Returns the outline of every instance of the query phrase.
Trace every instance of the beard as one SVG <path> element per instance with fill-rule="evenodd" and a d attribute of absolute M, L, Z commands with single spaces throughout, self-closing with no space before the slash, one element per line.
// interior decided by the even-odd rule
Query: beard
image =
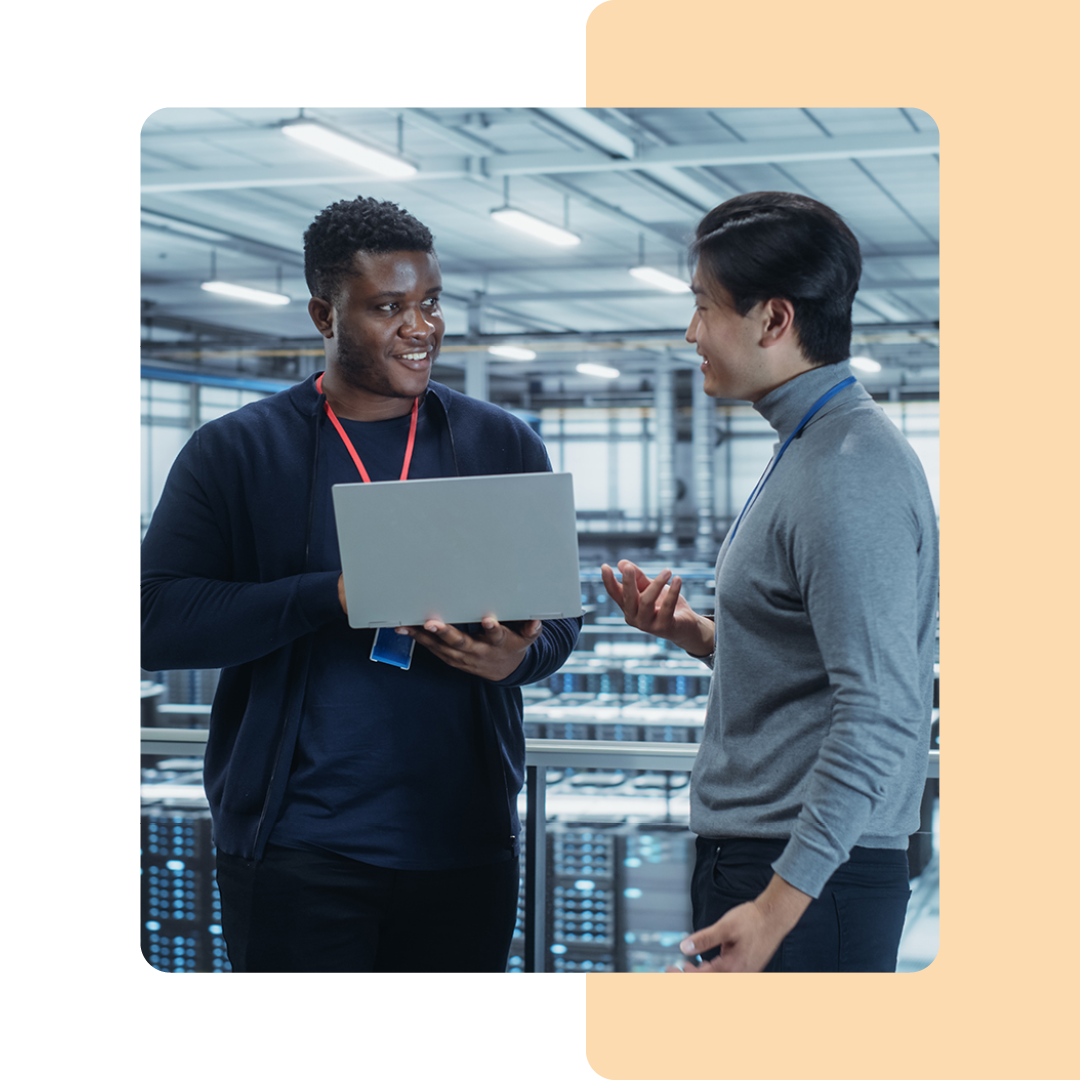
<path fill-rule="evenodd" d="M 416 397 L 414 393 L 395 387 L 383 365 L 371 358 L 370 352 L 353 335 L 342 320 L 335 329 L 335 337 L 337 342 L 336 355 L 338 370 L 344 382 L 352 388 L 386 397 L 410 399 Z"/>
<path fill-rule="evenodd" d="M 426 393 L 431 375 L 430 364 L 421 383 L 407 375 L 397 362 L 390 359 L 382 359 L 381 352 L 372 349 L 362 337 L 354 337 L 351 329 L 343 320 L 334 331 L 338 346 L 335 354 L 337 374 L 346 388 L 393 399 L 412 401 Z"/>

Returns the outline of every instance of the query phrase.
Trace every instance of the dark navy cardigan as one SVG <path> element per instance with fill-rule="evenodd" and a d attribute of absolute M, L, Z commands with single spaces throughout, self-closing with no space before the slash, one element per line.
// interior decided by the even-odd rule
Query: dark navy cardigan
<path fill-rule="evenodd" d="M 142 610 L 142 665 L 145 670 L 223 668 L 212 710 L 204 767 L 205 786 L 214 822 L 214 842 L 223 853 L 259 860 L 281 807 L 300 721 L 313 632 L 331 620 L 344 618 L 337 596 L 338 571 L 305 573 L 319 439 L 333 433 L 312 378 L 197 429 L 176 459 L 143 543 Z M 520 827 L 515 804 L 525 773 L 521 686 L 547 677 L 561 667 L 575 646 L 581 619 L 545 621 L 541 635 L 509 678 L 496 683 L 478 677 L 475 699 L 482 714 L 489 762 L 504 775 L 506 837 L 516 854 Z M 543 442 L 526 424 L 497 406 L 474 400 L 432 381 L 426 402 L 431 415 L 448 430 L 458 476 L 551 470 Z"/>

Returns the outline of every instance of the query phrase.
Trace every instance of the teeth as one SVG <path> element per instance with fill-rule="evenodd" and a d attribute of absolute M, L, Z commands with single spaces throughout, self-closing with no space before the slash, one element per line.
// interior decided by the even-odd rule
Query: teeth
<path fill-rule="evenodd" d="M 410 360 L 421 360 L 427 357 L 427 351 L 414 353 L 404 354 L 403 359 Z"/>

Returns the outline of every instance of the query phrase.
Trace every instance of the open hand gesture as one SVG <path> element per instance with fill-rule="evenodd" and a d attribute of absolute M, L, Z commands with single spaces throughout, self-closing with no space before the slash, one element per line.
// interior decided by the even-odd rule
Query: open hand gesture
<path fill-rule="evenodd" d="M 712 621 L 696 614 L 681 594 L 681 579 L 665 569 L 651 581 L 638 566 L 628 560 L 620 560 L 617 565 L 622 577 L 621 585 L 613 569 L 606 563 L 600 568 L 606 592 L 622 609 L 626 623 L 645 632 L 671 641 L 694 656 L 707 657 L 713 650 L 714 625 Z"/>

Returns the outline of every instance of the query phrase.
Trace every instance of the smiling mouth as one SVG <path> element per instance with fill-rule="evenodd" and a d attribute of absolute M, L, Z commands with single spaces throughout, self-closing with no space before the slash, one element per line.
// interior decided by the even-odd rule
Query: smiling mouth
<path fill-rule="evenodd" d="M 416 351 L 404 354 L 400 354 L 397 359 L 410 363 L 421 363 L 429 359 L 431 355 L 431 350 L 425 350 L 421 351 Z"/>

